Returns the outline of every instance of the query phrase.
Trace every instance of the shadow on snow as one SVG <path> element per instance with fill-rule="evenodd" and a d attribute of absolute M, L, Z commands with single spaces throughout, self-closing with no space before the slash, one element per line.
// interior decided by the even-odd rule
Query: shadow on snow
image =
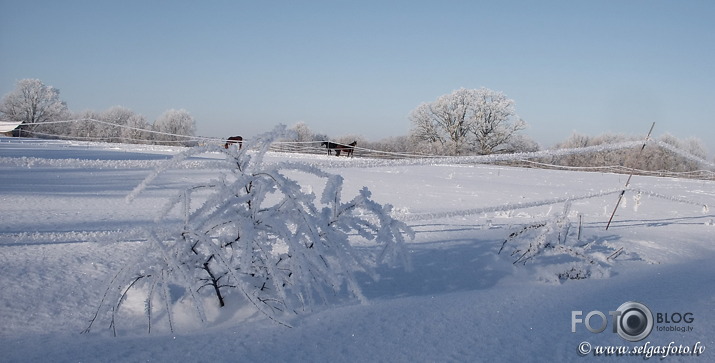
<path fill-rule="evenodd" d="M 497 240 L 486 238 L 485 233 L 492 230 L 480 230 L 479 226 L 444 224 L 429 224 L 430 230 L 418 230 L 428 225 L 413 226 L 416 230 L 417 240 L 424 240 L 426 235 L 428 240 L 407 244 L 413 270 L 407 271 L 401 267 L 393 268 L 381 266 L 376 270 L 381 277 L 376 281 L 362 275 L 358 277 L 365 296 L 370 299 L 386 299 L 400 297 L 437 295 L 447 293 L 486 289 L 492 287 L 502 278 L 511 273 L 512 267 L 496 254 L 499 244 Z M 440 238 L 439 233 L 448 233 Z"/>

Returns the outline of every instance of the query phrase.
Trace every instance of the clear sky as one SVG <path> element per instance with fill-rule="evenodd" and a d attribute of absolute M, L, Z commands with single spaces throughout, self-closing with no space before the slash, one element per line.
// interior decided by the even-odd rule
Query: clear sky
<path fill-rule="evenodd" d="M 712 155 L 715 150 L 715 0 L 526 1 L 204 1 L 0 0 L 0 94 L 11 92 L 20 78 L 37 78 L 58 89 L 72 111 L 102 111 L 119 104 L 143 115 L 151 123 L 168 108 L 187 109 L 195 119 L 199 136 L 255 135 L 280 123 L 290 126 L 303 121 L 313 130 L 334 137 L 350 134 L 373 140 L 407 134 L 412 127 L 407 116 L 417 106 L 459 88 L 487 88 L 500 91 L 515 100 L 517 113 L 530 125 L 525 133 L 546 148 L 576 132 L 595 136 L 605 132 L 644 135 L 654 120 L 656 136 L 669 132 L 678 137 L 699 137 Z"/>

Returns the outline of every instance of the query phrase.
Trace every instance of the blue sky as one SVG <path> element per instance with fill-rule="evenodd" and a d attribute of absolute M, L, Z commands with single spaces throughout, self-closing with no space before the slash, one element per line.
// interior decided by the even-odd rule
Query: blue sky
<path fill-rule="evenodd" d="M 592 135 L 611 132 L 642 136 L 655 120 L 655 136 L 668 132 L 680 137 L 699 137 L 713 155 L 715 144 L 715 1 L 429 1 L 75 1 L 0 0 L 0 94 L 11 92 L 20 78 L 37 78 L 57 88 L 72 111 L 105 110 L 118 104 L 154 120 L 167 109 L 184 108 L 194 116 L 200 136 L 254 135 L 282 123 L 290 126 L 303 121 L 313 130 L 335 137 L 348 134 L 361 135 L 370 140 L 407 134 L 412 127 L 407 116 L 417 106 L 459 88 L 491 88 L 514 98 L 517 112 L 530 126 L 525 132 L 546 148 L 576 132 Z"/>

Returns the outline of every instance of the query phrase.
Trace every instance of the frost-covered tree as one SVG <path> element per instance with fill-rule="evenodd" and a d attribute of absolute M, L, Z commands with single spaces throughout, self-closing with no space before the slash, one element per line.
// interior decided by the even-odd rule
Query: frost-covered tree
<path fill-rule="evenodd" d="M 316 138 L 316 135 L 305 122 L 299 122 L 291 127 L 292 135 L 294 136 L 291 141 L 300 142 L 309 142 L 321 140 Z"/>
<path fill-rule="evenodd" d="M 457 155 L 464 151 L 467 135 L 469 135 L 471 117 L 474 91 L 462 88 L 447 95 L 440 96 L 436 101 L 419 105 L 410 115 L 410 119 L 415 126 L 413 133 L 417 138 L 432 143 L 437 143 L 443 148 L 451 149 L 451 153 Z"/>
<path fill-rule="evenodd" d="M 148 125 L 142 116 L 127 108 L 120 106 L 114 106 L 103 112 L 100 116 L 99 120 L 107 123 L 101 125 L 102 132 L 101 139 L 112 142 L 125 142 L 132 139 L 137 139 L 144 135 L 145 139 L 148 135 L 146 131 L 141 132 L 131 128 L 139 128 L 146 129 Z"/>
<path fill-rule="evenodd" d="M 98 120 L 102 117 L 100 113 L 92 110 L 85 110 L 74 115 L 75 122 L 71 123 L 69 129 L 69 136 L 80 139 L 96 139 L 100 133 L 102 125 L 92 120 Z"/>
<path fill-rule="evenodd" d="M 285 137 L 285 127 L 279 127 L 271 133 L 251 139 L 242 149 L 207 146 L 189 149 L 142 183 L 129 197 L 134 198 L 163 170 L 177 165 L 190 156 L 206 152 L 223 153 L 225 168 L 215 180 L 193 186 L 182 191 L 169 201 L 163 213 L 164 218 L 176 207 L 184 217 L 180 228 L 165 230 L 160 222 L 148 235 L 149 241 L 135 263 L 128 264 L 112 281 L 88 330 L 99 320 L 105 320 L 115 330 L 126 300 L 138 296 L 144 301 L 146 319 L 149 329 L 161 321 L 172 331 L 175 325 L 174 311 L 177 304 L 192 305 L 195 318 L 207 323 L 206 303 L 222 307 L 231 300 L 252 308 L 279 322 L 282 314 L 302 311 L 314 305 L 344 296 L 364 300 L 356 275 L 358 271 L 376 277 L 372 269 L 378 264 L 408 264 L 404 237 L 414 235 L 407 225 L 391 217 L 391 206 L 375 203 L 366 187 L 348 201 L 343 199 L 343 178 L 305 164 L 285 162 L 271 164 L 264 162 L 265 153 L 273 141 Z M 300 175 L 318 182 L 303 186 L 294 176 Z"/>
<path fill-rule="evenodd" d="M 42 123 L 52 121 L 60 120 L 66 117 L 68 113 L 68 109 L 66 103 L 60 100 L 59 90 L 51 86 L 48 86 L 38 79 L 24 79 L 17 82 L 15 90 L 5 96 L 0 103 L 0 117 L 4 119 L 22 122 L 21 129 L 43 132 L 54 130 L 54 126 L 46 125 L 45 130 L 38 128 Z"/>
<path fill-rule="evenodd" d="M 606 146 L 624 142 L 642 140 L 642 137 L 621 135 L 607 133 L 593 137 L 579 134 L 573 134 L 565 141 L 556 145 L 557 149 L 572 149 L 599 146 L 604 146 L 604 150 L 587 153 L 577 153 L 555 157 L 548 161 L 555 164 L 582 167 L 610 167 L 615 166 L 650 171 L 688 172 L 702 168 L 701 163 L 671 150 L 665 149 L 656 143 L 651 142 L 647 143 L 645 148 L 633 148 L 610 150 Z M 695 139 L 689 139 L 681 140 L 669 134 L 665 134 L 656 139 L 698 159 L 705 160 L 707 153 L 699 140 Z"/>
<path fill-rule="evenodd" d="M 676 172 L 685 172 L 698 170 L 702 168 L 698 162 L 684 157 L 669 150 L 654 145 L 648 146 L 644 149 L 641 157 L 639 161 L 634 160 L 634 164 L 639 162 L 639 168 L 647 170 L 666 170 Z M 670 134 L 665 134 L 658 138 L 662 142 L 668 144 L 681 151 L 687 153 L 703 160 L 707 159 L 707 153 L 700 140 L 692 138 L 682 140 Z"/>
<path fill-rule="evenodd" d="M 484 88 L 478 89 L 466 89 L 462 88 L 440 97 L 434 102 L 422 104 L 412 111 L 409 117 L 414 126 L 412 136 L 419 140 L 439 145 L 438 149 L 449 151 L 450 154 L 460 154 L 472 152 L 480 154 L 488 154 L 507 151 L 509 143 L 517 132 L 525 128 L 526 124 L 515 114 L 514 101 L 506 97 L 503 93 Z"/>
<path fill-rule="evenodd" d="M 574 132 L 564 141 L 555 145 L 554 148 L 559 149 L 571 149 L 582 148 L 590 146 L 590 142 L 591 138 L 589 136 Z M 585 164 L 582 162 L 583 154 L 571 154 L 553 158 L 550 160 L 545 160 L 546 162 L 563 165 L 574 166 Z"/>
<path fill-rule="evenodd" d="M 499 152 L 508 151 L 509 144 L 518 131 L 522 130 L 526 127 L 526 123 L 516 115 L 516 113 L 513 100 L 506 97 L 503 93 L 484 88 L 473 90 L 473 103 L 472 118 L 469 124 L 469 131 L 472 135 L 471 142 L 476 152 L 483 155 Z"/>
<path fill-rule="evenodd" d="M 93 140 L 99 140 L 111 142 L 140 142 L 150 140 L 151 137 L 150 128 L 144 117 L 124 107 L 118 106 L 114 106 L 103 112 L 98 112 L 90 110 L 80 112 L 71 117 L 76 120 L 69 125 L 63 134 L 73 138 Z"/>
<path fill-rule="evenodd" d="M 583 154 L 578 153 L 558 157 L 553 161 L 558 164 L 572 166 L 624 166 L 629 150 L 608 150 L 606 151 L 595 151 L 591 153 Z M 565 141 L 556 145 L 556 149 L 573 149 L 603 145 L 615 144 L 621 142 L 634 140 L 633 137 L 608 133 L 593 137 L 576 133 L 574 133 Z"/>
<path fill-rule="evenodd" d="M 422 151 L 412 147 L 413 142 L 411 140 L 408 136 L 395 136 L 393 137 L 389 137 L 379 140 L 375 142 L 364 142 L 363 144 L 365 148 L 388 152 L 399 153 L 404 153 L 418 151 Z"/>
<path fill-rule="evenodd" d="M 151 138 L 150 127 L 144 116 L 138 114 L 134 114 L 127 120 L 126 127 L 122 129 L 121 137 L 124 142 L 130 142 L 137 143 L 148 142 Z"/>
<path fill-rule="evenodd" d="M 284 151 L 290 151 L 313 152 L 317 149 L 318 142 L 329 139 L 325 135 L 316 133 L 304 122 L 301 121 L 292 126 L 289 130 L 288 139 L 282 140 L 280 141 L 286 141 L 290 144 L 284 146 Z"/>
<path fill-rule="evenodd" d="M 160 142 L 172 143 L 188 141 L 186 136 L 194 136 L 195 132 L 195 123 L 194 119 L 187 110 L 181 109 L 179 110 L 171 109 L 164 112 L 153 124 L 153 129 L 156 133 L 154 135 L 154 139 Z"/>
<path fill-rule="evenodd" d="M 525 135 L 514 135 L 504 147 L 504 151 L 509 153 L 526 152 L 532 152 L 539 151 L 540 147 L 538 143 L 529 137 Z"/>

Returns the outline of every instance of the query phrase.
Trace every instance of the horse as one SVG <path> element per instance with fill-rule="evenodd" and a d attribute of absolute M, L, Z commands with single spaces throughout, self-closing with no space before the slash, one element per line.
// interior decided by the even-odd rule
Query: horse
<path fill-rule="evenodd" d="M 328 155 L 332 155 L 332 151 L 335 150 L 336 150 L 336 155 L 339 156 L 340 150 L 337 148 L 339 148 L 339 144 L 331 142 L 326 141 L 321 143 L 321 147 L 326 147 Z"/>
<path fill-rule="evenodd" d="M 339 157 L 339 152 L 341 151 L 345 152 L 347 158 L 348 157 L 352 157 L 353 155 L 354 149 L 357 144 L 357 141 L 353 141 L 353 142 L 347 145 L 340 145 L 341 148 L 337 151 Z"/>
<path fill-rule="evenodd" d="M 325 141 L 321 143 L 321 147 L 326 147 L 327 149 L 328 155 L 332 155 L 332 151 L 335 150 L 335 155 L 339 157 L 341 152 L 345 152 L 346 156 L 353 156 L 354 147 L 357 145 L 357 141 L 353 141 L 353 142 L 347 145 Z"/>
<path fill-rule="evenodd" d="M 224 146 L 226 150 L 227 149 L 228 149 L 230 145 L 237 143 L 238 143 L 240 149 L 242 148 L 242 144 L 243 138 L 240 136 L 232 136 L 228 138 L 227 141 Z"/>

